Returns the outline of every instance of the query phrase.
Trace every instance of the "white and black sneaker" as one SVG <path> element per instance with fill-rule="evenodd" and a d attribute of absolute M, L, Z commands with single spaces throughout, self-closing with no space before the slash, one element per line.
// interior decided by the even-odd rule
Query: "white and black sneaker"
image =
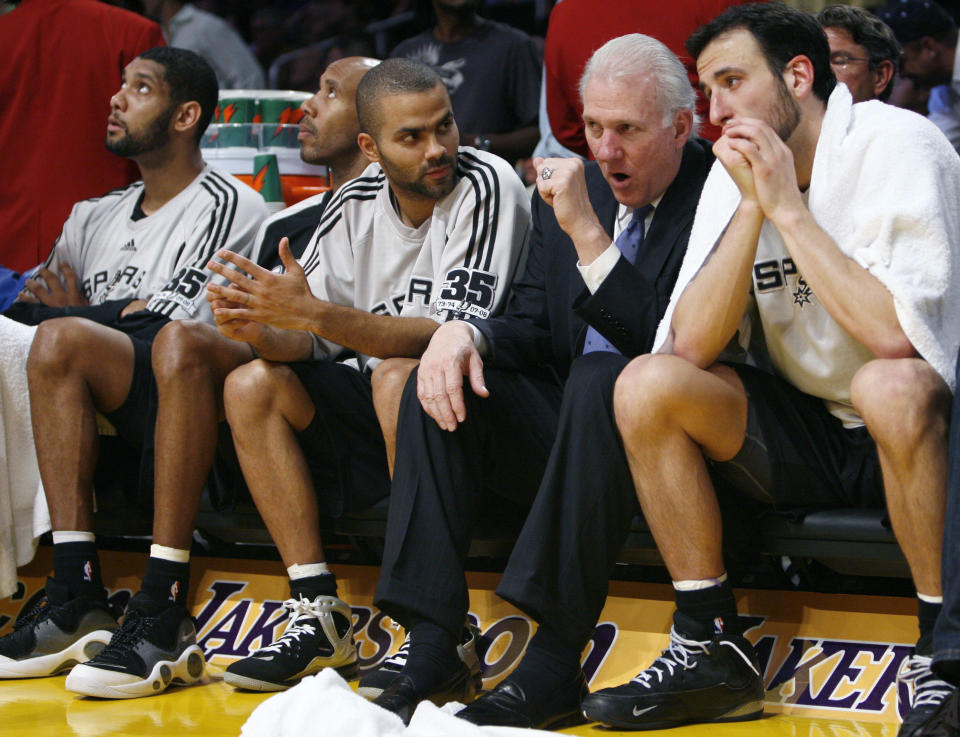
<path fill-rule="evenodd" d="M 352 632 L 352 614 L 348 604 L 337 597 L 320 595 L 311 601 L 304 597 L 286 600 L 283 606 L 290 610 L 287 626 L 282 636 L 275 642 L 228 666 L 224 675 L 225 682 L 240 688 L 259 691 L 279 691 L 289 688 L 305 677 L 316 673 L 325 668 L 333 668 L 348 680 L 356 677 L 358 655 Z"/>
<path fill-rule="evenodd" d="M 0 678 L 24 678 L 49 676 L 68 671 L 77 664 L 96 656 L 107 644 L 118 624 L 106 601 L 84 596 L 70 598 L 67 587 L 48 577 L 45 588 L 37 600 L 17 617 L 12 631 L 0 639 Z"/>
<path fill-rule="evenodd" d="M 189 685 L 203 681 L 206 675 L 205 660 L 202 650 L 197 646 L 195 624 L 185 607 L 167 602 L 158 603 L 139 592 L 129 603 L 124 619 L 107 647 L 90 661 L 74 667 L 64 683 L 68 690 L 85 695 L 113 699 L 150 696 L 160 693 L 170 685 Z"/>
<path fill-rule="evenodd" d="M 404 668 L 409 653 L 410 639 L 408 633 L 398 651 L 384 660 L 377 668 L 367 673 L 360 679 L 357 690 L 358 694 L 370 700 L 376 699 L 396 678 Z M 460 643 L 457 648 L 458 655 L 463 663 L 467 665 L 477 693 L 482 690 L 482 678 L 479 659 L 476 647 L 480 633 L 478 629 L 471 624 L 464 628 Z"/>
<path fill-rule="evenodd" d="M 897 676 L 898 682 L 906 682 L 910 694 L 911 710 L 905 715 L 897 737 L 911 737 L 928 734 L 925 727 L 944 701 L 954 693 L 955 687 L 937 677 L 931 670 L 931 656 L 916 653 L 904 659 Z"/>
<path fill-rule="evenodd" d="M 674 626 L 671 631 L 669 647 L 647 668 L 625 685 L 600 690 L 587 696 L 582 703 L 583 713 L 589 720 L 624 729 L 664 729 L 691 723 L 744 721 L 760 717 L 763 710 L 764 692 L 757 659 L 752 645 L 740 635 L 719 634 L 708 640 L 694 640 L 683 637 Z"/>

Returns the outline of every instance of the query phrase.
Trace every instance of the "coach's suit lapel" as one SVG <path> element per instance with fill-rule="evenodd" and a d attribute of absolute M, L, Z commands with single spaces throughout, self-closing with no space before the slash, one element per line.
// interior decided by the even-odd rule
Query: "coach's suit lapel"
<path fill-rule="evenodd" d="M 676 242 L 688 227 L 694 216 L 699 195 L 699 191 L 685 185 L 691 177 L 704 168 L 703 153 L 696 147 L 688 143 L 685 147 L 678 174 L 668 188 L 655 212 L 640 255 L 637 260 L 637 267 L 652 284 L 656 284 L 670 256 L 677 253 Z"/>

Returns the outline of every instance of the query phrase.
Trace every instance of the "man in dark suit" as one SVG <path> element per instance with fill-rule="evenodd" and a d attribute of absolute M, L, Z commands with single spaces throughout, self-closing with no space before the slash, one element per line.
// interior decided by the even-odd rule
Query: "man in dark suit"
<path fill-rule="evenodd" d="M 578 159 L 536 160 L 539 194 L 533 202 L 534 231 L 526 266 L 504 315 L 493 319 L 449 322 L 438 329 L 406 389 L 400 407 L 395 468 L 383 566 L 375 603 L 407 628 L 411 648 L 404 668 L 375 701 L 407 719 L 418 701 L 471 700 L 474 691 L 467 667 L 458 660 L 456 648 L 469 603 L 462 565 L 477 521 L 492 506 L 499 520 L 533 503 L 499 591 L 542 623 L 521 668 L 492 693 L 469 707 L 463 716 L 478 723 L 552 727 L 577 714 L 586 686 L 578 661 L 606 597 L 607 577 L 638 504 L 611 412 L 614 380 L 631 357 L 649 351 L 680 267 L 699 195 L 713 158 L 708 143 L 695 138 L 694 96 L 680 62 L 663 44 L 636 33 L 610 41 L 591 57 L 581 86 L 587 135 L 597 162 L 586 166 Z M 600 571 L 587 590 L 562 590 L 565 580 L 580 580 L 579 569 Z"/>

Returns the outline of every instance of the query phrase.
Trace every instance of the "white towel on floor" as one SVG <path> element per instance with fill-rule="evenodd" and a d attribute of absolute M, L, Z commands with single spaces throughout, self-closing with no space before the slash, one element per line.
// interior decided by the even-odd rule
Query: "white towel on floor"
<path fill-rule="evenodd" d="M 420 704 L 406 729 L 400 718 L 359 696 L 335 670 L 327 669 L 302 681 L 295 687 L 270 697 L 257 707 L 242 728 L 240 737 L 301 737 L 318 734 L 328 737 L 484 737 L 535 737 L 555 734 L 547 731 L 499 727 L 479 727 L 453 716 L 462 707 L 458 704 L 448 704 L 440 708 L 429 702 Z"/>
<path fill-rule="evenodd" d="M 26 371 L 26 361 L 36 328 L 18 323 L 0 316 L 0 597 L 7 597 L 16 590 L 17 567 L 31 562 L 36 549 L 36 538 L 49 528 L 49 518 L 44 495 L 40 483 L 30 417 L 30 409 Z"/>

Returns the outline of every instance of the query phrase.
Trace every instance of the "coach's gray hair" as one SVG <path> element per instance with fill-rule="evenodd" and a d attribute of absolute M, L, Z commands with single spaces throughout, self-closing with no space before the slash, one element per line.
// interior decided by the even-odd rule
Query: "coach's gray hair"
<path fill-rule="evenodd" d="M 663 113 L 665 126 L 672 124 L 677 111 L 688 110 L 693 114 L 693 136 L 698 132 L 700 121 L 695 109 L 696 97 L 683 64 L 663 43 L 649 36 L 635 33 L 612 39 L 595 51 L 586 64 L 579 86 L 579 91 L 582 103 L 586 88 L 591 79 L 595 77 L 611 82 L 648 76 L 653 78 L 658 102 Z"/>

